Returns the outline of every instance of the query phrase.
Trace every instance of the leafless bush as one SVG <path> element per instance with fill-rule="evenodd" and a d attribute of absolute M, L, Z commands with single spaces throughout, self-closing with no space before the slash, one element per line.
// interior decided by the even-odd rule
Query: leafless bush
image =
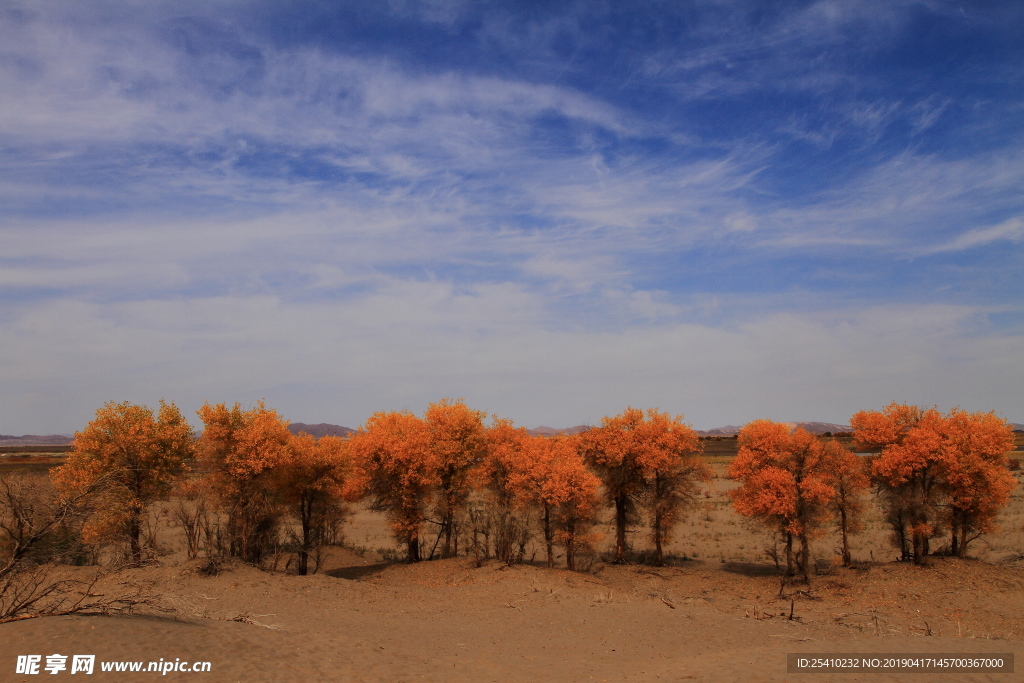
<path fill-rule="evenodd" d="M 126 611 L 146 600 L 135 595 L 102 595 L 93 592 L 94 586 L 105 574 L 98 572 L 88 581 L 59 577 L 61 564 L 80 563 L 82 549 L 78 537 L 89 499 L 94 489 L 89 489 L 70 499 L 59 498 L 47 479 L 12 476 L 0 479 L 0 623 L 40 616 L 79 613 L 106 613 Z"/>
<path fill-rule="evenodd" d="M 490 540 L 493 524 L 491 506 L 478 502 L 471 502 L 465 512 L 468 523 L 462 527 L 468 531 L 467 544 L 470 552 L 473 556 L 477 567 L 481 567 L 490 556 Z"/>
<path fill-rule="evenodd" d="M 217 518 L 209 514 L 204 514 L 200 519 L 202 561 L 199 567 L 200 572 L 212 576 L 220 573 L 231 555 L 231 537 L 226 528 Z"/>
<path fill-rule="evenodd" d="M 588 541 L 578 545 L 576 553 L 574 570 L 583 573 L 590 573 L 594 566 L 600 558 L 592 543 Z"/>
<path fill-rule="evenodd" d="M 102 614 L 129 613 L 138 605 L 152 603 L 149 598 L 141 596 L 136 592 L 112 595 L 94 593 L 97 583 L 106 576 L 106 572 L 98 571 L 88 580 L 62 579 L 56 578 L 57 566 L 51 563 L 35 566 L 24 566 L 0 578 L 0 623 L 37 617 L 76 614 Z"/>
<path fill-rule="evenodd" d="M 493 520 L 495 557 L 507 565 L 519 564 L 523 562 L 526 548 L 533 536 L 531 521 L 528 513 L 521 513 L 514 510 L 495 508 L 491 514 Z"/>
<path fill-rule="evenodd" d="M 142 546 L 153 556 L 166 555 L 174 552 L 166 545 L 160 545 L 160 529 L 171 527 L 170 520 L 172 516 L 172 510 L 160 506 L 155 508 L 144 520 L 142 532 Z"/>
<path fill-rule="evenodd" d="M 772 534 L 771 541 L 772 539 L 771 545 L 765 545 L 763 554 L 773 561 L 776 571 L 781 571 L 781 552 L 778 546 L 779 539 L 777 534 Z"/>
<path fill-rule="evenodd" d="M 285 529 L 285 541 L 277 544 L 276 552 L 294 556 L 288 560 L 288 568 L 294 564 L 296 572 L 301 575 L 318 572 L 326 558 L 325 547 L 342 545 L 344 540 L 343 523 L 351 511 L 342 501 L 335 499 L 320 499 L 317 505 L 305 506 L 303 514 L 299 516 L 298 524 Z M 273 560 L 276 568 L 277 559 Z"/>
<path fill-rule="evenodd" d="M 189 561 L 197 558 L 201 548 L 204 535 L 204 529 L 209 525 L 209 516 L 205 498 L 198 498 L 194 501 L 180 500 L 172 511 L 172 517 L 182 529 L 186 554 Z"/>
<path fill-rule="evenodd" d="M 0 571 L 0 577 L 25 567 L 76 558 L 80 553 L 80 531 L 87 495 L 83 494 L 71 500 L 60 500 L 47 478 L 16 475 L 0 479 Z"/>

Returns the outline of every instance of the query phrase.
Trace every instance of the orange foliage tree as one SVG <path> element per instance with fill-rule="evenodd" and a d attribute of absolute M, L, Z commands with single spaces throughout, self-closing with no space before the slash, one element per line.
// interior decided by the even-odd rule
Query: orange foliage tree
<path fill-rule="evenodd" d="M 673 419 L 666 413 L 649 409 L 646 420 L 637 424 L 632 433 L 646 484 L 642 497 L 648 518 L 652 540 L 655 546 L 655 565 L 663 566 L 663 545 L 669 541 L 682 511 L 694 498 L 698 491 L 698 482 L 709 482 L 713 472 L 700 456 L 702 448 L 696 432 L 682 422 L 682 415 Z"/>
<path fill-rule="evenodd" d="M 993 413 L 969 413 L 955 408 L 946 418 L 944 427 L 944 487 L 947 493 L 950 514 L 951 552 L 959 557 L 965 557 L 969 542 L 995 529 L 994 520 L 1000 509 L 1005 506 L 1016 484 L 1016 480 L 1008 469 L 1006 453 L 1014 448 L 1013 428 Z"/>
<path fill-rule="evenodd" d="M 578 448 L 578 439 L 571 437 L 558 437 L 551 439 L 544 439 L 549 456 L 542 458 L 546 473 L 540 494 L 546 510 L 553 510 L 556 532 L 564 547 L 567 569 L 575 572 L 577 555 L 591 540 L 588 532 L 595 522 L 595 516 L 598 506 L 598 491 L 601 481 L 588 470 Z"/>
<path fill-rule="evenodd" d="M 522 486 L 522 480 L 517 478 L 527 461 L 527 452 L 534 440 L 523 427 L 516 428 L 512 421 L 495 417 L 487 432 L 487 453 L 485 459 L 474 472 L 475 487 L 483 491 L 489 500 L 488 523 L 493 526 L 494 546 L 495 557 L 509 565 L 522 560 L 530 535 L 530 515 L 532 499 L 516 486 Z M 482 555 L 486 559 L 487 549 L 485 544 Z M 475 524 L 474 535 L 479 530 Z"/>
<path fill-rule="evenodd" d="M 848 567 L 852 565 L 849 536 L 862 530 L 863 495 L 870 486 L 870 477 L 866 466 L 867 462 L 834 440 L 830 439 L 824 443 L 825 479 L 836 492 L 829 505 L 841 537 L 841 553 L 843 565 Z"/>
<path fill-rule="evenodd" d="M 893 402 L 881 411 L 860 411 L 851 418 L 855 439 L 861 448 L 880 449 L 882 453 L 871 458 L 871 476 L 881 502 L 886 521 L 892 529 L 892 540 L 904 560 L 912 558 L 919 563 L 928 554 L 929 542 L 937 510 L 938 482 L 934 454 L 937 444 L 926 437 L 942 419 L 937 410 L 926 410 Z M 923 423 L 923 429 L 917 429 Z"/>
<path fill-rule="evenodd" d="M 886 508 L 887 519 L 893 527 L 894 538 L 904 558 L 911 556 L 915 563 L 922 563 L 930 551 L 930 539 L 940 533 L 944 524 L 951 528 L 951 552 L 963 557 L 970 541 L 994 527 L 994 516 L 1007 501 L 1016 482 L 1007 470 L 1005 453 L 1014 447 L 1011 427 L 992 413 L 969 413 L 956 408 L 945 417 L 935 408 L 925 409 L 894 403 L 879 411 L 860 411 L 850 420 L 859 443 L 882 450 L 872 463 L 872 472 Z M 910 535 L 910 549 L 905 543 Z"/>
<path fill-rule="evenodd" d="M 375 413 L 351 438 L 349 446 L 355 468 L 353 477 L 348 487 L 349 495 L 369 495 L 373 509 L 385 512 L 397 540 L 407 545 L 409 562 L 420 561 L 420 532 L 431 496 L 438 482 L 438 469 L 430 445 L 430 435 L 425 422 L 408 411 Z"/>
<path fill-rule="evenodd" d="M 351 465 L 346 443 L 338 437 L 324 436 L 318 440 L 306 433 L 291 437 L 289 445 L 275 469 L 274 488 L 279 499 L 299 525 L 297 561 L 297 574 L 307 575 L 311 553 L 319 553 L 318 549 L 334 540 L 337 525 L 342 521 L 345 511 L 342 499 Z M 318 559 L 314 566 L 314 573 L 320 564 Z"/>
<path fill-rule="evenodd" d="M 683 504 L 695 494 L 696 481 L 710 479 L 710 470 L 699 457 L 701 449 L 696 433 L 682 421 L 682 416 L 672 417 L 655 409 L 644 411 L 630 407 L 613 418 L 603 417 L 601 427 L 588 430 L 580 435 L 581 449 L 587 462 L 601 480 L 608 503 L 615 508 L 616 540 L 616 563 L 625 563 L 627 526 L 634 520 L 639 504 L 644 503 L 648 511 L 659 565 L 663 560 L 663 543 L 667 541 Z"/>
<path fill-rule="evenodd" d="M 538 436 L 526 435 L 519 448 L 508 456 L 508 489 L 513 492 L 516 501 L 521 508 L 537 510 L 546 551 L 546 563 L 548 567 L 554 567 L 554 548 L 557 519 L 557 507 L 564 496 L 559 494 L 564 492 L 550 488 L 550 483 L 556 449 L 564 450 L 565 442 Z"/>
<path fill-rule="evenodd" d="M 276 540 L 280 513 L 275 494 L 274 468 L 288 456 L 291 435 L 284 420 L 273 409 L 267 409 L 261 401 L 253 410 L 243 411 L 237 402 L 231 410 L 223 404 L 202 406 L 198 412 L 204 423 L 204 430 L 199 442 L 199 460 L 204 479 L 203 484 L 215 497 L 226 514 L 230 553 L 248 562 L 258 563 Z"/>
<path fill-rule="evenodd" d="M 437 483 L 436 512 L 444 539 L 441 556 L 445 558 L 458 554 L 458 515 L 465 507 L 471 490 L 470 481 L 470 471 L 484 461 L 487 451 L 487 435 L 483 422 L 486 413 L 469 409 L 462 400 L 454 401 L 444 399 L 436 403 L 429 404 L 424 417 L 429 436 L 429 448 L 431 452 L 431 461 L 437 469 L 436 476 Z"/>
<path fill-rule="evenodd" d="M 737 512 L 762 522 L 770 529 L 785 536 L 786 576 L 792 576 L 799 572 L 807 579 L 811 538 L 819 534 L 828 516 L 828 505 L 837 495 L 828 473 L 831 459 L 828 455 L 824 441 L 800 428 L 792 432 L 787 424 L 758 419 L 746 425 L 739 434 L 739 452 L 727 471 L 731 478 L 741 481 L 741 485 L 730 492 Z M 793 538 L 801 541 L 800 553 L 793 555 Z"/>
<path fill-rule="evenodd" d="M 524 430 L 514 430 L 509 423 L 501 423 L 492 439 L 501 440 L 501 447 L 493 450 L 487 466 L 492 482 L 500 482 L 505 503 L 523 511 L 537 510 L 545 546 L 547 567 L 554 567 L 554 545 L 559 540 L 565 549 L 567 568 L 575 570 L 577 553 L 588 541 L 598 503 L 597 492 L 601 482 L 588 470 L 580 452 L 578 438 L 529 436 Z"/>
<path fill-rule="evenodd" d="M 511 420 L 495 417 L 491 426 L 486 429 L 487 443 L 486 457 L 474 474 L 478 487 L 490 489 L 500 506 L 505 508 L 513 506 L 517 493 L 512 483 L 513 473 L 520 469 L 524 451 L 533 439 L 524 427 L 517 428 Z"/>
<path fill-rule="evenodd" d="M 65 464 L 53 470 L 53 481 L 63 496 L 70 498 L 91 487 L 97 490 L 96 512 L 83 529 L 88 540 L 126 540 L 130 559 L 135 562 L 141 561 L 143 524 L 149 505 L 168 494 L 175 480 L 183 475 L 194 456 L 194 438 L 192 429 L 175 406 L 161 401 L 157 413 L 146 407 L 127 403 L 106 403 L 85 429 L 75 434 L 74 449 Z"/>

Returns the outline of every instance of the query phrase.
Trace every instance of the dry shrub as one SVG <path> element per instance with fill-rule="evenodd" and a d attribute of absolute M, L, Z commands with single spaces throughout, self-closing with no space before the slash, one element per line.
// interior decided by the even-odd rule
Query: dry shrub
<path fill-rule="evenodd" d="M 205 524 L 208 520 L 208 511 L 206 505 L 205 497 L 193 501 L 180 499 L 172 511 L 172 517 L 182 530 L 183 539 L 186 555 L 189 560 L 193 560 L 198 557 L 203 537 L 203 531 Z"/>
<path fill-rule="evenodd" d="M 481 567 L 490 555 L 490 541 L 494 524 L 492 506 L 478 502 L 470 502 L 465 511 L 465 519 L 460 527 L 466 535 L 463 544 L 473 556 L 477 567 Z"/>
<path fill-rule="evenodd" d="M 60 569 L 62 564 L 81 564 L 83 550 L 80 542 L 81 526 L 88 512 L 87 505 L 93 491 L 90 487 L 71 498 L 59 497 L 47 478 L 16 476 L 0 478 L 0 623 L 41 616 L 80 613 L 107 613 L 129 611 L 136 605 L 148 601 L 133 594 L 95 595 L 92 589 L 105 574 L 98 571 L 87 581 L 60 577 L 68 571 Z"/>
<path fill-rule="evenodd" d="M 523 563 L 526 548 L 533 536 L 530 517 L 528 513 L 519 513 L 513 510 L 496 508 L 492 516 L 494 523 L 494 546 L 496 558 L 508 565 Z"/>
<path fill-rule="evenodd" d="M 464 537 L 463 542 L 468 554 L 473 557 L 477 566 L 482 566 L 483 562 L 491 558 L 493 548 L 493 557 L 504 564 L 511 566 L 523 562 L 527 546 L 534 536 L 529 512 L 512 509 L 499 504 L 492 500 L 474 500 L 469 503 L 460 526 Z"/>

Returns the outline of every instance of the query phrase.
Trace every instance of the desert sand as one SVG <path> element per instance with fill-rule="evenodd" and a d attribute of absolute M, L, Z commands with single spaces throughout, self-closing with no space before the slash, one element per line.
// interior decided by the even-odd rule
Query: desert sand
<path fill-rule="evenodd" d="M 934 557 L 924 568 L 892 561 L 882 525 L 873 511 L 854 548 L 855 568 L 842 568 L 831 561 L 834 538 L 817 541 L 818 571 L 809 584 L 781 585 L 774 566 L 762 553 L 768 537 L 738 519 L 727 505 L 728 482 L 719 478 L 678 530 L 669 566 L 611 565 L 597 559 L 586 573 L 541 567 L 539 560 L 509 568 L 491 559 L 480 567 L 468 556 L 409 565 L 391 560 L 394 546 L 379 515 L 360 509 L 346 527 L 346 547 L 332 548 L 319 574 L 304 577 L 232 563 L 214 577 L 198 572 L 199 561 L 183 559 L 171 528 L 162 537 L 164 552 L 153 564 L 112 574 L 98 590 L 109 594 L 133 590 L 152 599 L 132 616 L 75 616 L 32 619 L 0 625 L 0 681 L 59 680 L 15 673 L 17 655 L 92 654 L 102 661 L 210 661 L 210 673 L 167 672 L 167 680 L 404 682 L 649 681 L 1002 681 L 1019 680 L 1024 632 L 1024 562 L 1019 557 L 1022 498 L 1019 490 L 1001 520 L 1005 531 L 975 546 L 985 560 Z M 1018 673 L 842 673 L 786 673 L 787 652 L 851 653 L 1015 653 Z M 158 673 L 102 672 L 97 662 L 94 680 L 127 681 L 163 679 Z M 642 532 L 635 533 L 634 544 L 643 545 Z M 85 575 L 95 568 L 74 568 Z"/>

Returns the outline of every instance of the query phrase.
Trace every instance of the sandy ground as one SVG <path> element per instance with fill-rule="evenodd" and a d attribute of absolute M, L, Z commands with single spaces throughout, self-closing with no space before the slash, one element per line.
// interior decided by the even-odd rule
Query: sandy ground
<path fill-rule="evenodd" d="M 176 612 L 125 617 L 59 617 L 0 624 L 0 681 L 27 681 L 36 677 L 14 675 L 17 654 L 95 654 L 98 660 L 210 660 L 211 673 L 167 673 L 168 677 L 223 681 L 676 681 L 903 680 L 908 674 L 786 674 L 787 652 L 871 652 L 1014 653 L 1020 658 L 1024 619 L 1024 566 L 937 559 L 927 568 L 888 563 L 816 577 L 810 588 L 794 586 L 780 599 L 778 579 L 761 566 L 694 562 L 667 568 L 600 565 L 589 575 L 522 565 L 505 569 L 493 561 L 478 569 L 465 557 L 416 565 L 382 565 L 348 551 L 337 550 L 327 573 L 304 577 L 267 573 L 239 564 L 213 578 L 195 572 L 193 563 L 142 568 L 119 574 L 116 583 L 136 586 Z M 1019 674 L 917 674 L 929 681 L 1019 680 Z M 157 673 L 97 673 L 102 680 L 153 680 Z"/>
<path fill-rule="evenodd" d="M 321 574 L 303 577 L 234 564 L 217 576 L 206 576 L 182 558 L 173 528 L 161 536 L 165 552 L 155 565 L 124 571 L 110 577 L 99 590 L 110 595 L 132 589 L 153 597 L 153 604 L 132 617 L 57 617 L 0 624 L 0 681 L 61 680 L 69 674 L 16 675 L 17 655 L 94 654 L 98 661 L 210 661 L 211 673 L 167 672 L 167 680 L 405 682 L 426 681 L 905 681 L 1020 681 L 1021 674 L 787 673 L 786 653 L 1015 653 L 1018 672 L 1024 671 L 1024 561 L 1013 559 L 1021 547 L 1024 503 L 1019 490 L 1002 518 L 1004 531 L 976 547 L 987 561 L 934 558 L 926 568 L 891 562 L 878 515 L 870 512 L 866 532 L 855 541 L 856 569 L 831 566 L 835 538 L 821 538 L 816 545 L 821 570 L 809 586 L 787 585 L 781 598 L 779 578 L 762 553 L 767 538 L 733 515 L 724 492 L 732 483 L 718 478 L 679 530 L 670 567 L 595 563 L 586 574 L 528 564 L 506 568 L 492 561 L 479 568 L 467 557 L 409 565 L 388 562 L 395 548 L 380 516 L 359 510 L 346 528 L 347 548 L 333 548 Z M 97 663 L 94 679 L 123 682 L 164 678 L 158 673 L 103 672 Z"/>

